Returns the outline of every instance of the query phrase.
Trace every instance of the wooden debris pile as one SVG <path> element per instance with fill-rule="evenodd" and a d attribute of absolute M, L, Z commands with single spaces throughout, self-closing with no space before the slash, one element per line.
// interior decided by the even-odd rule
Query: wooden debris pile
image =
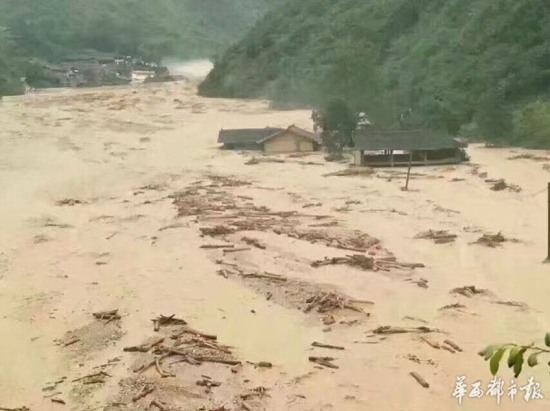
<path fill-rule="evenodd" d="M 259 240 L 245 236 L 241 238 L 241 241 L 245 242 L 247 244 L 260 249 L 266 249 L 266 246 L 260 243 Z"/>
<path fill-rule="evenodd" d="M 177 214 L 178 217 L 202 215 L 212 213 L 219 213 L 228 210 L 232 210 L 237 208 L 236 203 L 229 198 L 231 197 L 222 195 L 216 192 L 212 192 L 212 189 L 207 189 L 206 193 L 204 192 L 205 188 L 201 187 L 191 187 L 176 193 L 168 197 L 173 199 L 173 203 L 176 207 L 178 211 Z M 214 194 L 219 197 L 214 198 Z"/>
<path fill-rule="evenodd" d="M 68 198 L 66 199 L 60 200 L 56 202 L 56 205 L 61 206 L 69 206 L 82 205 L 83 203 L 82 201 L 77 199 Z"/>
<path fill-rule="evenodd" d="M 352 255 L 349 255 L 345 257 L 332 257 L 334 258 L 325 257 L 325 259 L 312 262 L 311 266 L 315 268 L 317 267 L 329 265 L 336 265 L 343 264 L 359 268 L 366 271 L 389 271 L 393 268 L 408 269 L 422 268 L 425 264 L 417 263 L 404 263 L 396 261 L 395 257 L 381 258 L 376 259 L 362 254 L 356 254 Z"/>
<path fill-rule="evenodd" d="M 379 246 L 380 240 L 367 234 L 356 231 L 351 232 L 344 230 L 331 231 L 316 229 L 311 229 L 291 228 L 288 230 L 279 230 L 279 233 L 285 234 L 289 237 L 308 241 L 312 243 L 322 243 L 329 247 L 331 247 L 358 252 L 365 252 L 374 247 Z M 381 250 L 381 246 L 376 249 Z"/>
<path fill-rule="evenodd" d="M 322 357 L 310 356 L 308 361 L 315 363 L 324 367 L 335 369 L 336 369 L 340 368 L 332 362 L 336 359 L 332 357 Z"/>
<path fill-rule="evenodd" d="M 253 157 L 243 164 L 248 165 L 255 165 L 261 163 L 285 163 L 285 160 L 277 158 L 261 158 Z"/>
<path fill-rule="evenodd" d="M 429 230 L 418 234 L 413 238 L 420 239 L 429 239 L 433 240 L 435 244 L 443 244 L 453 242 L 457 239 L 457 235 L 449 233 L 447 230 L 433 230 Z"/>
<path fill-rule="evenodd" d="M 354 305 L 353 302 L 334 292 L 320 292 L 306 299 L 305 302 L 308 304 L 304 310 L 305 314 L 316 308 L 318 313 L 325 314 L 337 310 L 347 309 L 358 312 L 365 313 L 362 309 Z"/>
<path fill-rule="evenodd" d="M 127 352 L 139 352 L 149 356 L 153 354 L 154 358 L 149 358 L 134 368 L 134 372 L 142 373 L 153 366 L 162 378 L 176 376 L 173 372 L 164 367 L 163 362 L 166 358 L 173 357 L 178 358 L 171 365 L 183 362 L 193 365 L 199 365 L 205 362 L 219 363 L 229 365 L 237 365 L 242 363 L 233 358 L 231 347 L 219 344 L 217 340 L 217 336 L 204 333 L 189 327 L 185 321 L 174 317 L 174 315 L 167 316 L 162 315 L 152 320 L 155 332 L 159 331 L 161 327 L 166 327 L 168 332 L 161 336 L 150 338 L 137 345 L 123 348 Z"/>
<path fill-rule="evenodd" d="M 120 320 L 121 318 L 120 314 L 118 314 L 118 310 L 114 310 L 106 311 L 93 313 L 93 317 L 99 320 L 106 320 L 106 323 L 108 323 L 115 320 Z"/>
<path fill-rule="evenodd" d="M 211 175 L 207 177 L 213 182 L 212 186 L 217 187 L 237 187 L 250 185 L 253 183 L 246 181 L 224 176 L 215 175 Z"/>
<path fill-rule="evenodd" d="M 324 174 L 323 173 L 323 177 L 336 176 L 370 176 L 374 174 L 374 170 L 372 168 L 366 167 L 350 167 L 350 168 L 335 172 Z"/>
<path fill-rule="evenodd" d="M 515 241 L 507 238 L 499 232 L 495 234 L 484 234 L 475 241 L 474 244 L 477 244 L 492 248 L 495 248 L 502 245 L 504 242 Z"/>
<path fill-rule="evenodd" d="M 488 290 L 476 288 L 476 286 L 471 285 L 469 286 L 459 287 L 452 290 L 451 291 L 452 294 L 458 294 L 470 298 L 477 295 L 488 295 L 490 294 Z"/>
<path fill-rule="evenodd" d="M 372 331 L 373 334 L 378 335 L 404 334 L 407 333 L 427 333 L 440 332 L 440 330 L 430 328 L 425 326 L 411 327 L 402 327 L 384 326 L 380 326 Z"/>
<path fill-rule="evenodd" d="M 521 154 L 509 157 L 508 156 L 508 160 L 531 159 L 529 160 L 538 161 L 550 161 L 549 157 L 542 156 L 538 156 L 533 154 L 524 153 L 526 154 Z"/>
<path fill-rule="evenodd" d="M 498 191 L 507 190 L 513 192 L 520 192 L 523 190 L 520 186 L 512 184 L 507 183 L 504 179 L 493 180 L 489 179 L 490 180 L 485 180 L 486 182 L 491 184 L 490 189 L 494 191 Z"/>
<path fill-rule="evenodd" d="M 200 228 L 201 236 L 209 236 L 213 237 L 226 235 L 231 234 L 236 232 L 235 228 L 231 228 L 226 226 L 218 225 L 219 226 L 209 227 L 202 227 Z"/>

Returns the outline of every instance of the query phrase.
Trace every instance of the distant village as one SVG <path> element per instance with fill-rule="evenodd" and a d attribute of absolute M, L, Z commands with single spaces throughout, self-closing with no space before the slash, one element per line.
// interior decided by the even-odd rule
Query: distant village
<path fill-rule="evenodd" d="M 101 55 L 95 53 L 89 56 L 85 55 L 66 58 L 56 63 L 41 63 L 41 82 L 44 88 L 51 87 L 92 87 L 114 85 L 122 85 L 134 83 L 186 80 L 184 76 L 171 75 L 166 67 L 131 56 Z M 22 78 L 28 92 L 31 88 L 26 83 L 26 79 Z"/>

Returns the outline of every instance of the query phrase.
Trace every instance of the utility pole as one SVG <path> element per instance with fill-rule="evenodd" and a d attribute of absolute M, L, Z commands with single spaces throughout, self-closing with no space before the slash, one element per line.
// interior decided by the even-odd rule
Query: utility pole
<path fill-rule="evenodd" d="M 548 215 L 547 220 L 548 218 L 547 238 L 547 256 L 543 263 L 550 263 L 550 181 L 548 184 Z"/>
<path fill-rule="evenodd" d="M 407 191 L 408 189 L 409 180 L 411 168 L 412 160 L 412 149 L 409 154 L 409 160 L 405 186 L 403 189 L 403 191 Z M 550 190 L 549 192 L 549 202 L 550 200 Z M 549 191 L 550 189 L 550 182 L 549 184 Z M 550 229 L 550 222 L 549 224 L 549 231 Z M 550 247 L 549 245 L 549 249 L 550 251 Z M 549 206 L 550 208 L 550 203 Z"/>

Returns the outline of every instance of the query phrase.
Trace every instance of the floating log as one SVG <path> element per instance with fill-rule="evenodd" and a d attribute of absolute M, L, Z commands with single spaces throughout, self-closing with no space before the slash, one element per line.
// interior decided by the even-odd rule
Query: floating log
<path fill-rule="evenodd" d="M 315 347 L 331 349 L 340 350 L 345 350 L 345 348 L 341 346 L 338 346 L 327 344 L 317 342 L 313 342 L 311 345 Z"/>
<path fill-rule="evenodd" d="M 141 389 L 136 395 L 132 397 L 132 401 L 135 402 L 144 397 L 150 394 L 155 390 L 155 386 L 150 384 L 145 384 Z"/>
<path fill-rule="evenodd" d="M 230 244 L 228 245 L 201 245 L 200 248 L 205 249 L 217 249 L 230 248 L 234 248 L 234 245 Z"/>
<path fill-rule="evenodd" d="M 225 254 L 227 253 L 231 253 L 245 251 L 249 251 L 252 249 L 250 248 L 236 248 L 232 249 L 223 249 L 223 253 Z"/>
<path fill-rule="evenodd" d="M 331 362 L 335 359 L 331 357 L 319 357 L 309 356 L 309 361 L 329 368 L 338 369 L 339 367 Z"/>
<path fill-rule="evenodd" d="M 283 282 L 287 281 L 287 278 L 283 276 L 276 274 L 269 273 L 265 272 L 267 273 L 245 273 L 241 274 L 242 277 L 247 278 L 261 278 L 278 281 L 283 281 Z"/>
<path fill-rule="evenodd" d="M 443 341 L 445 342 L 444 343 L 448 345 L 454 349 L 455 350 L 461 352 L 463 351 L 459 346 L 452 341 L 448 339 L 447 339 Z"/>
<path fill-rule="evenodd" d="M 425 388 L 429 388 L 429 384 L 425 381 L 423 377 L 421 377 L 418 373 L 414 372 L 410 372 L 409 374 L 423 387 Z"/>

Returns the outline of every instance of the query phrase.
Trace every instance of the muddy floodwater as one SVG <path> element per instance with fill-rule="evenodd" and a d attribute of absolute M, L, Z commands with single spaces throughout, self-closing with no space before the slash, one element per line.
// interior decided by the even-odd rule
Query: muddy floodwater
<path fill-rule="evenodd" d="M 408 191 L 403 191 L 405 169 L 372 170 L 349 175 L 347 163 L 326 163 L 322 154 L 269 156 L 220 150 L 216 141 L 220 128 L 312 126 L 309 111 L 272 111 L 267 102 L 200 98 L 194 83 L 178 82 L 94 89 L 53 90 L 4 99 L 0 112 L 0 368 L 0 408 L 39 410 L 277 410 L 484 410 L 549 409 L 549 400 L 502 399 L 499 406 L 494 397 L 465 398 L 461 407 L 452 395 L 457 376 L 488 385 L 491 379 L 488 366 L 476 353 L 490 343 L 540 343 L 549 325 L 549 266 L 540 263 L 546 256 L 546 224 L 549 153 L 470 146 L 471 164 L 413 169 Z M 174 73 L 201 77 L 212 67 L 208 61 L 186 63 L 166 62 Z M 541 383 L 543 394 L 550 399 L 550 384 L 545 367 L 526 368 L 516 383 L 522 387 L 531 375 Z M 511 371 L 503 365 L 499 374 L 509 383 Z"/>

